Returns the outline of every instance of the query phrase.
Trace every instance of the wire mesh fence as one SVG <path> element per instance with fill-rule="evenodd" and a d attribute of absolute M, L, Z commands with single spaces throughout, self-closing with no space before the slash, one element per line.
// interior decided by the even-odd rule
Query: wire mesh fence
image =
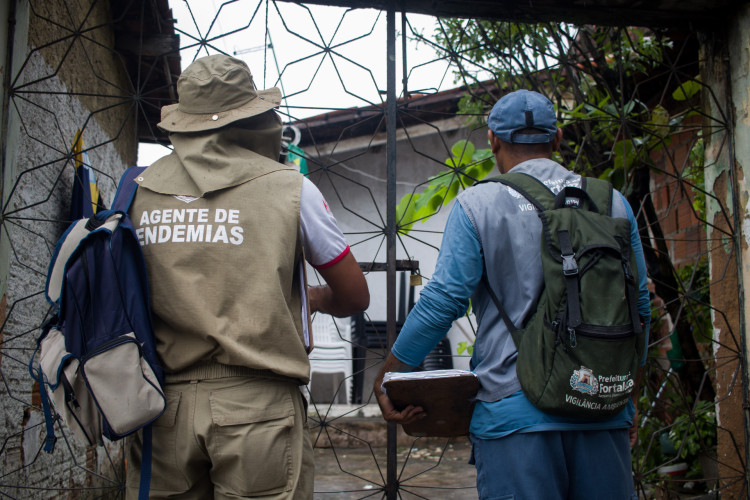
<path fill-rule="evenodd" d="M 396 336 L 423 285 L 433 274 L 445 220 L 457 193 L 493 173 L 494 163 L 487 146 L 485 114 L 498 97 L 515 88 L 536 89 L 553 99 L 566 135 L 557 160 L 586 175 L 607 178 L 626 195 L 637 216 L 649 270 L 653 324 L 640 403 L 639 442 L 633 450 L 634 479 L 643 498 L 746 495 L 743 346 L 736 264 L 738 215 L 732 204 L 734 184 L 723 169 L 723 155 L 731 149 L 726 101 L 702 79 L 698 34 L 635 28 L 605 28 L 562 23 L 526 25 L 269 1 L 30 1 L 13 3 L 12 62 L 7 73 L 3 216 L 0 246 L 7 257 L 0 367 L 4 425 L 0 449 L 0 493 L 7 498 L 112 498 L 121 496 L 126 467 L 122 442 L 85 447 L 58 421 L 55 453 L 43 453 L 44 425 L 38 386 L 29 374 L 40 326 L 51 311 L 44 294 L 48 263 L 57 240 L 82 204 L 109 205 L 121 172 L 132 163 L 148 164 L 169 151 L 168 136 L 155 127 L 161 106 L 176 102 L 175 84 L 181 68 L 205 54 L 224 53 L 247 61 L 258 88 L 280 87 L 284 97 L 279 111 L 285 123 L 282 161 L 300 170 L 322 190 L 368 280 L 373 301 L 365 314 L 351 318 L 314 317 L 318 346 L 312 357 L 312 381 L 305 391 L 316 454 L 316 498 L 377 498 L 396 488 L 401 498 L 477 498 L 467 439 L 415 439 L 398 432 L 396 455 L 386 454 L 388 430 L 376 407 L 371 386 L 388 348 L 390 327 Z M 469 311 L 425 361 L 424 368 L 468 368 L 477 322 Z"/>

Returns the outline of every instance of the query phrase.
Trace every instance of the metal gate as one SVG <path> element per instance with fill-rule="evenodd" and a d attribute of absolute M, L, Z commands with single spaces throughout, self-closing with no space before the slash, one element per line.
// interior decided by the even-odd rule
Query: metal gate
<path fill-rule="evenodd" d="M 539 90 L 554 100 L 566 134 L 559 161 L 585 174 L 608 178 L 627 196 L 637 216 L 651 277 L 653 324 L 645 381 L 640 400 L 639 444 L 633 450 L 634 479 L 643 498 L 736 497 L 747 496 L 744 345 L 736 244 L 740 221 L 733 168 L 723 169 L 725 154 L 733 155 L 729 98 L 702 76 L 698 32 L 641 28 L 602 28 L 556 23 L 520 25 L 489 20 L 439 18 L 396 10 L 361 9 L 260 0 L 204 1 L 195 0 L 103 1 L 28 0 L 11 2 L 7 31 L 8 49 L 3 99 L 3 204 L 0 249 L 3 261 L 4 319 L 0 342 L 4 426 L 0 449 L 0 494 L 9 498 L 121 497 L 126 467 L 122 442 L 83 447 L 58 423 L 58 444 L 53 455 L 42 452 L 44 428 L 37 386 L 29 375 L 36 338 L 49 309 L 44 297 L 47 264 L 56 241 L 73 216 L 71 205 L 111 203 L 119 176 L 130 163 L 149 163 L 169 151 L 167 135 L 155 127 L 161 106 L 174 102 L 179 71 L 199 56 L 222 52 L 247 60 L 259 88 L 280 87 L 284 98 L 279 111 L 285 123 L 283 161 L 297 168 L 322 190 L 369 282 L 373 302 L 365 314 L 349 318 L 314 317 L 319 352 L 312 363 L 312 383 L 305 389 L 316 456 L 316 498 L 477 498 L 468 439 L 416 439 L 383 422 L 372 395 L 372 380 L 425 281 L 432 276 L 445 220 L 456 194 L 492 172 L 484 115 L 501 94 L 519 87 Z M 476 322 L 469 310 L 425 361 L 425 368 L 469 368 Z"/>

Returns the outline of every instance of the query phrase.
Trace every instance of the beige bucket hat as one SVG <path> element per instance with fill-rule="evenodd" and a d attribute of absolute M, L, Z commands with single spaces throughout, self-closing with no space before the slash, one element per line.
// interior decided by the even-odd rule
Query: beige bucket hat
<path fill-rule="evenodd" d="M 278 107 L 281 102 L 281 91 L 276 87 L 265 90 L 256 90 L 250 70 L 243 61 L 226 55 L 213 55 L 196 60 L 186 68 L 177 81 L 178 103 L 162 107 L 161 120 L 156 126 L 170 132 L 196 132 L 216 129 L 241 119 L 248 118 Z"/>

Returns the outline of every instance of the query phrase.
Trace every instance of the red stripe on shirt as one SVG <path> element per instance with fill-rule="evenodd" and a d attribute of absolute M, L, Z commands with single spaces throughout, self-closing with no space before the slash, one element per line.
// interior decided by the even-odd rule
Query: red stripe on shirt
<path fill-rule="evenodd" d="M 316 269 L 324 269 L 330 267 L 334 265 L 343 259 L 346 255 L 350 253 L 350 247 L 347 245 L 345 249 L 335 258 L 329 262 L 325 264 L 319 265 L 312 265 Z"/>

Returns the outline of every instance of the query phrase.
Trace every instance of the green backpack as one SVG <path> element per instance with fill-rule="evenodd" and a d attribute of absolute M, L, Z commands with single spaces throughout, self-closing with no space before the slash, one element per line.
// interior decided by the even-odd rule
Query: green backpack
<path fill-rule="evenodd" d="M 558 415 L 587 418 L 609 417 L 622 410 L 630 397 L 645 346 L 644 334 L 637 308 L 637 266 L 630 244 L 630 224 L 627 219 L 611 217 L 613 189 L 605 180 L 582 178 L 582 188 L 566 187 L 556 196 L 538 180 L 526 174 L 510 173 L 488 181 L 501 182 L 519 193 L 535 206 L 542 223 L 541 254 L 544 284 L 536 309 L 521 328 L 517 328 L 507 315 L 485 278 L 484 283 L 510 331 L 518 352 L 516 371 L 525 395 L 540 410 Z"/>

